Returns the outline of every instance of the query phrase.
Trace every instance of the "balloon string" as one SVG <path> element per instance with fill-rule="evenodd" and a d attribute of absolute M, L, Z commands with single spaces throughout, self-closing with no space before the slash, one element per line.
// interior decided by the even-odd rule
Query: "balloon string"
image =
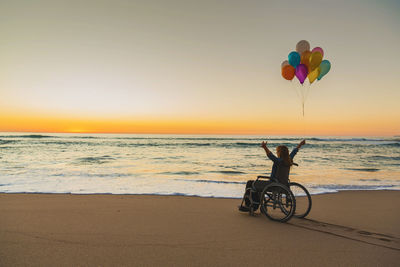
<path fill-rule="evenodd" d="M 297 87 L 298 92 L 302 107 L 303 115 L 304 117 L 304 95 L 302 89 L 302 84 L 299 83 Z"/>
<path fill-rule="evenodd" d="M 309 95 L 309 94 L 311 90 L 311 85 L 309 82 L 307 92 L 307 100 Z"/>
<path fill-rule="evenodd" d="M 297 95 L 300 100 L 301 100 L 301 98 L 298 86 L 297 82 L 295 82 L 295 88 L 294 86 Z"/>
<path fill-rule="evenodd" d="M 305 96 L 304 103 L 308 98 L 309 93 L 310 89 L 310 85 L 311 87 L 310 83 L 307 83 L 307 85 L 305 89 Z"/>
<path fill-rule="evenodd" d="M 297 96 L 301 103 L 301 106 L 303 117 L 305 116 L 305 104 L 308 93 L 308 90 L 309 86 L 307 83 L 306 85 L 299 83 L 301 82 L 296 83 L 298 82 L 292 80 L 292 84 L 295 90 Z"/>
<path fill-rule="evenodd" d="M 309 93 L 311 90 L 311 83 L 308 82 L 306 85 L 303 93 L 304 95 L 302 105 L 303 103 L 303 118 L 304 116 L 304 112 L 305 114 L 304 110 L 305 102 L 307 101 L 309 94 Z"/>
<path fill-rule="evenodd" d="M 301 94 L 300 96 L 300 91 L 298 87 L 299 87 L 299 83 L 298 85 L 296 81 L 292 81 L 292 86 L 293 84 L 292 89 L 293 87 L 295 92 L 297 96 L 297 98 L 301 101 L 302 101 Z"/>
<path fill-rule="evenodd" d="M 303 88 L 299 88 L 301 96 L 301 102 L 302 108 L 303 118 L 304 116 L 304 95 L 302 89 Z"/>
<path fill-rule="evenodd" d="M 303 118 L 304 116 L 304 97 L 303 84 L 299 84 L 298 89 L 300 97 L 302 108 Z"/>
<path fill-rule="evenodd" d="M 308 94 L 308 90 L 309 86 L 308 88 L 308 82 L 305 86 L 304 92 L 305 98 L 304 96 L 304 101 L 306 101 Z"/>

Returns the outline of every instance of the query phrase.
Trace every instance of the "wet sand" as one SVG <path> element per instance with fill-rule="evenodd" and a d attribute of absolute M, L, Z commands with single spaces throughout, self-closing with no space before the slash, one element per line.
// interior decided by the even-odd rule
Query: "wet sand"
<path fill-rule="evenodd" d="M 264 215 L 251 216 L 237 211 L 238 199 L 228 199 L 170 196 L 124 195 L 18 194 L 0 194 L 0 266 L 251 266 L 255 265 L 308 266 L 398 266 L 400 262 L 400 191 L 348 191 L 338 193 L 313 196 L 313 208 L 307 219 L 293 219 L 286 223 L 279 223 L 268 220 Z"/>

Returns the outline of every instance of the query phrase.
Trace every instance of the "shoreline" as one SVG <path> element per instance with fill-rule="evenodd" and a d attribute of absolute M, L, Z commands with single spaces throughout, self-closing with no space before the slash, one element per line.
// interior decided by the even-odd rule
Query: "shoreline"
<path fill-rule="evenodd" d="M 92 194 L 86 195 L 64 194 L 24 194 L 0 193 L 0 266 L 69 266 L 74 265 L 97 266 L 111 265 L 192 266 L 235 266 L 255 264 L 310 266 L 352 266 L 356 265 L 369 266 L 397 266 L 400 259 L 400 216 L 397 209 L 400 204 L 400 190 L 358 191 L 313 195 L 313 207 L 307 219 L 292 218 L 288 223 L 279 223 L 268 220 L 264 215 L 251 216 L 238 212 L 239 199 L 178 196 Z"/>
<path fill-rule="evenodd" d="M 75 195 L 80 196 L 103 195 L 127 196 L 153 196 L 158 197 L 156 196 L 171 197 L 188 197 L 212 199 L 240 199 L 243 197 L 230 197 L 208 196 L 193 195 L 179 194 L 181 193 L 175 194 L 155 194 L 151 193 L 147 194 L 142 194 L 138 193 L 138 194 L 133 193 L 129 194 L 125 193 L 73 193 L 67 192 L 69 193 L 45 192 L 0 192 L 0 195 L 31 195 L 29 194 L 36 195 Z M 313 193 L 309 192 L 311 196 L 316 196 L 333 194 L 337 194 L 343 192 L 374 192 L 378 191 L 387 192 L 400 192 L 400 189 L 362 189 L 358 190 L 350 189 L 344 189 L 331 192 Z"/>

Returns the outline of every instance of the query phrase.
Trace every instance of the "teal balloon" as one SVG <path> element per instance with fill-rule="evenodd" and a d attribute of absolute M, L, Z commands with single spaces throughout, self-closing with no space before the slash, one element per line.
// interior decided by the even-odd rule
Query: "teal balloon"
<path fill-rule="evenodd" d="M 288 58 L 289 64 L 296 68 L 300 63 L 301 59 L 301 57 L 299 53 L 294 51 L 292 52 L 288 55 Z"/>
<path fill-rule="evenodd" d="M 331 63 L 327 60 L 323 60 L 320 65 L 319 68 L 320 66 L 320 73 L 317 79 L 320 80 L 321 80 L 323 76 L 324 76 L 329 72 L 331 67 Z"/>

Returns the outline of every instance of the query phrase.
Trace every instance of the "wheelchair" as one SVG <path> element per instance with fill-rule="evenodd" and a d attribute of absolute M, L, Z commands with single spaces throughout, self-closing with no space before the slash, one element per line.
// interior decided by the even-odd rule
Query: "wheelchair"
<path fill-rule="evenodd" d="M 251 187 L 247 188 L 241 203 L 239 209 L 244 207 L 249 208 L 249 214 L 253 216 L 260 206 L 260 211 L 270 219 L 274 221 L 282 222 L 286 222 L 294 216 L 298 218 L 305 218 L 310 212 L 312 204 L 311 196 L 306 188 L 302 185 L 298 183 L 288 181 L 288 186 L 281 183 L 276 179 L 272 179 L 268 176 L 257 176 L 257 179 L 253 183 Z M 261 190 L 256 188 L 256 183 L 264 179 L 268 179 L 269 180 L 265 187 Z M 245 202 L 248 205 L 244 206 Z"/>

